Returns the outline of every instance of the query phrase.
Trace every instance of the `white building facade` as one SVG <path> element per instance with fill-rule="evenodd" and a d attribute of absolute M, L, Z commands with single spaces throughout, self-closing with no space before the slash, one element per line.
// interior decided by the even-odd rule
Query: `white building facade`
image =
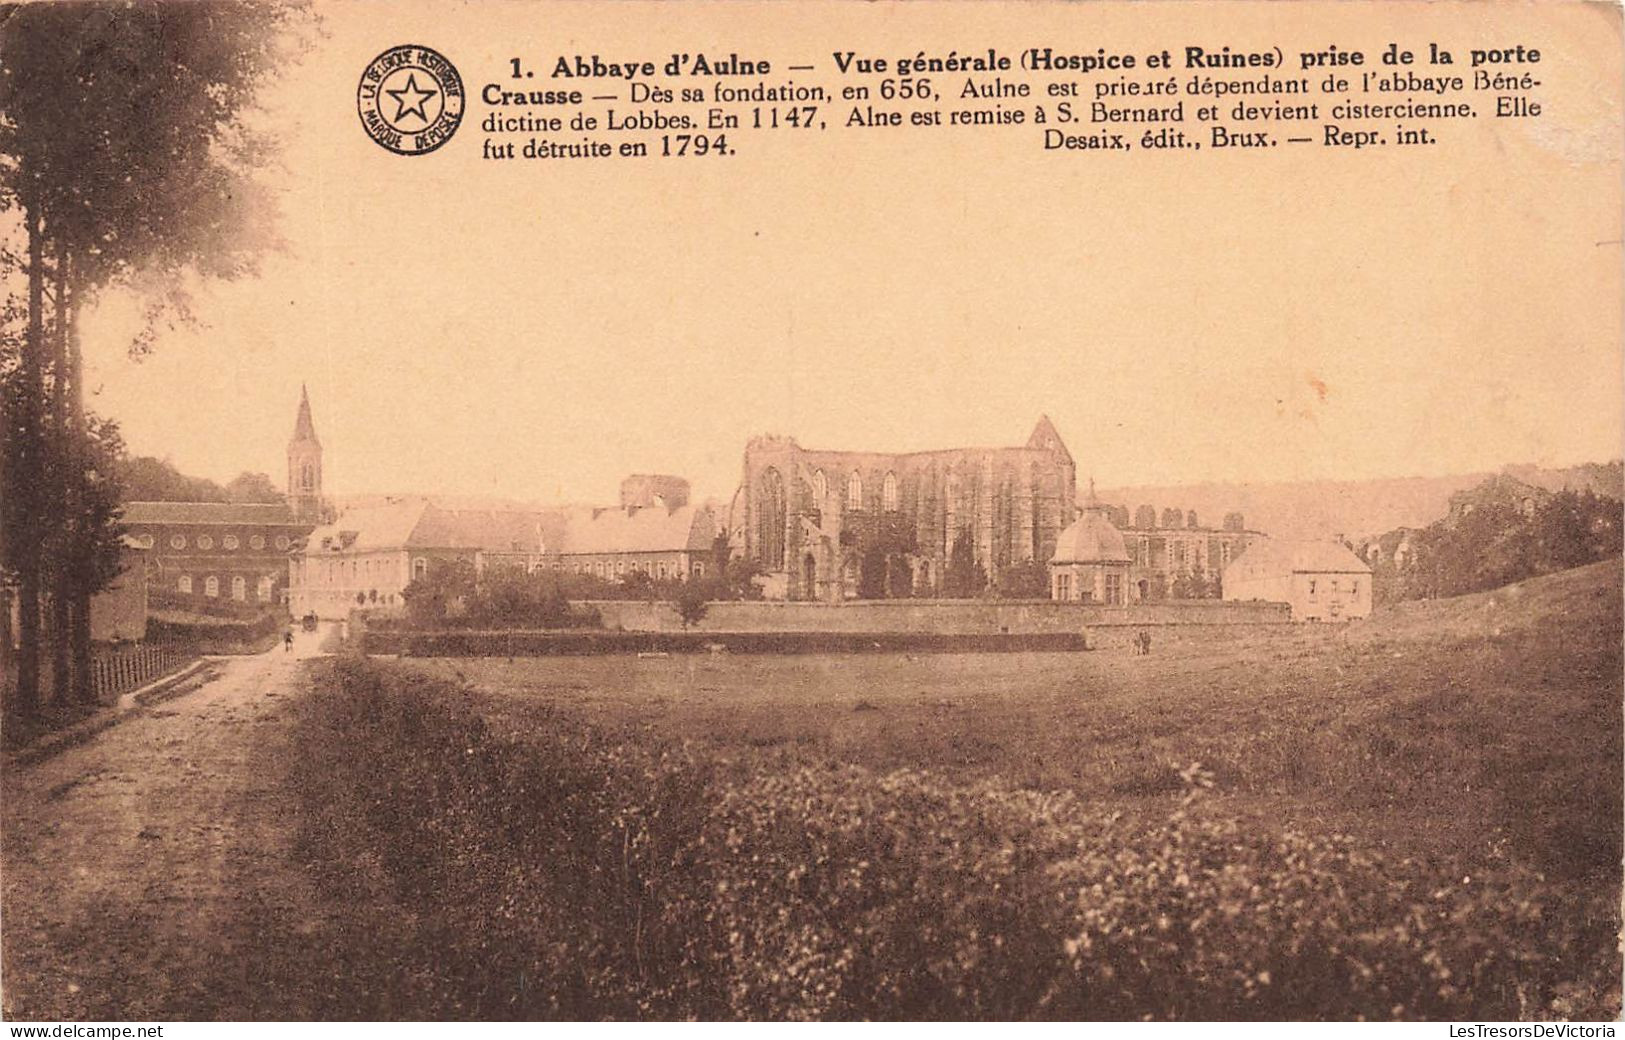
<path fill-rule="evenodd" d="M 1370 566 L 1346 547 L 1336 542 L 1302 542 L 1263 539 L 1256 541 L 1224 571 L 1223 598 L 1227 601 L 1256 601 L 1289 603 L 1294 621 L 1343 621 L 1367 617 L 1372 611 L 1372 572 Z"/>

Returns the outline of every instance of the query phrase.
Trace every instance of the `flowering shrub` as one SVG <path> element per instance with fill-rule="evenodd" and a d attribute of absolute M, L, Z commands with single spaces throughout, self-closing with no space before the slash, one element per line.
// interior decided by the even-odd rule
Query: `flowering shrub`
<path fill-rule="evenodd" d="M 522 737 L 494 733 L 468 691 L 350 660 L 304 707 L 304 841 L 327 884 L 411 909 L 417 954 L 410 1000 L 386 1010 L 401 1017 L 806 1019 L 1437 1018 L 1481 1020 L 1618 1013 L 1617 915 L 1606 891 L 1585 904 L 1511 863 L 1469 873 L 1453 864 L 1391 861 L 1345 837 L 1273 832 L 1223 816 L 1203 794 L 1212 777 L 1195 767 L 1183 772 L 1184 799 L 1159 819 L 1131 818 L 1065 795 L 1016 789 L 994 780 L 959 784 L 922 770 L 876 773 L 849 765 L 728 763 L 701 750 L 593 728 L 556 714 Z"/>

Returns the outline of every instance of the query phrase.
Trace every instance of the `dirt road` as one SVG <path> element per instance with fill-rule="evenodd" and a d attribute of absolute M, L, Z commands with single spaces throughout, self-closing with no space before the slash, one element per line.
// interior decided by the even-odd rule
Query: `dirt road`
<path fill-rule="evenodd" d="M 4 957 L 0 1004 L 8 1020 L 144 1019 L 297 1016 L 312 1009 L 281 1006 L 288 993 L 278 980 L 306 974 L 290 954 L 323 946 L 321 935 L 329 926 L 292 856 L 295 814 L 280 780 L 291 742 L 283 713 L 303 688 L 322 635 L 298 633 L 292 654 L 279 647 L 255 657 L 219 660 L 219 678 L 34 766 L 8 768 L 3 783 L 0 931 Z"/>

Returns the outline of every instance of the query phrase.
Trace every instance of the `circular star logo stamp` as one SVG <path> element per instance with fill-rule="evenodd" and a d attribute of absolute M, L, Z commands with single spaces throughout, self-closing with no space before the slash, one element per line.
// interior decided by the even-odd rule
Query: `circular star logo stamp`
<path fill-rule="evenodd" d="M 356 100 L 363 128 L 376 143 L 392 152 L 403 155 L 426 154 L 443 145 L 456 130 L 463 116 L 465 96 L 461 78 L 455 67 L 438 51 L 419 45 L 401 45 L 385 51 L 368 64 L 361 77 Z"/>

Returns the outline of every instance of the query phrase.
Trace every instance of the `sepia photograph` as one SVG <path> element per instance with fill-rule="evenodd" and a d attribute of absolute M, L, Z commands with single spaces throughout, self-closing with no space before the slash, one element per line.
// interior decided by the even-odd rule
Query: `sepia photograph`
<path fill-rule="evenodd" d="M 1625 19 L 1617 2 L 1310 0 L 810 2 L 606 0 L 50 0 L 0 4 L 0 1007 L 13 1036 L 188 1036 L 187 1023 L 318 1023 L 743 1022 L 1450 1023 L 1450 1037 L 1612 1037 L 1621 1014 L 1625 537 Z"/>

